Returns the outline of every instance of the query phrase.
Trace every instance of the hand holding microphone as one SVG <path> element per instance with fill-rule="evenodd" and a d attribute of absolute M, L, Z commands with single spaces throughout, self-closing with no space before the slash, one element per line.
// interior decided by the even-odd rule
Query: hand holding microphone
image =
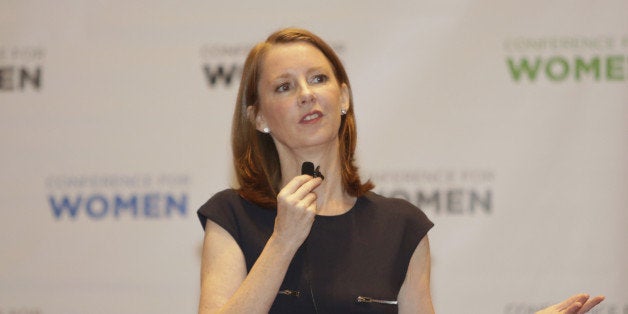
<path fill-rule="evenodd" d="M 320 167 L 320 166 L 315 167 L 314 169 L 314 164 L 311 162 L 307 162 L 307 161 L 302 164 L 301 173 L 302 175 L 306 174 L 311 176 L 315 178 L 319 177 L 323 180 L 325 179 L 324 178 L 323 174 L 319 171 Z"/>
<path fill-rule="evenodd" d="M 316 194 L 312 191 L 319 186 L 324 178 L 320 172 L 318 166 L 315 170 L 313 163 L 309 162 L 305 162 L 302 166 L 302 175 L 294 177 L 279 193 L 277 197 L 277 215 L 275 220 L 274 235 L 279 239 L 290 245 L 294 249 L 298 248 L 305 240 L 309 233 L 316 214 Z"/>

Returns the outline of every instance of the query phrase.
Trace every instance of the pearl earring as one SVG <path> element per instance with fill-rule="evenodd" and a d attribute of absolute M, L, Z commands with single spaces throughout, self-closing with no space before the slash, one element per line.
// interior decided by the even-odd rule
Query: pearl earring
<path fill-rule="evenodd" d="M 345 109 L 341 109 L 341 115 L 346 115 L 347 114 L 347 110 Z"/>
<path fill-rule="evenodd" d="M 264 127 L 266 128 L 263 128 L 263 132 L 267 134 L 270 133 L 270 129 L 268 127 Z"/>

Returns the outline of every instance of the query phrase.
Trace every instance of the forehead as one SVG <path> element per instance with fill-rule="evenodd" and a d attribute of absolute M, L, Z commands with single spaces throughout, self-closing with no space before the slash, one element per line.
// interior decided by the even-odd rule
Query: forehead
<path fill-rule="evenodd" d="M 293 43 L 285 43 L 273 45 L 265 54 L 262 60 L 261 67 L 262 76 L 273 76 L 289 73 L 293 71 L 306 70 L 313 68 L 322 68 L 332 70 L 332 66 L 327 58 L 318 48 L 311 44 L 304 42 L 295 42 Z"/>

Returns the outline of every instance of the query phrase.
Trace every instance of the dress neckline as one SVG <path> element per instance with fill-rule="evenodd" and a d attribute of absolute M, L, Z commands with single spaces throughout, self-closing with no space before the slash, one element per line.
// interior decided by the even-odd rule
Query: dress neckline
<path fill-rule="evenodd" d="M 315 219 L 322 219 L 326 220 L 339 219 L 350 215 L 356 211 L 355 209 L 365 196 L 363 195 L 361 196 L 356 198 L 356 199 L 352 207 L 344 213 L 336 215 L 321 215 L 317 214 Z"/>

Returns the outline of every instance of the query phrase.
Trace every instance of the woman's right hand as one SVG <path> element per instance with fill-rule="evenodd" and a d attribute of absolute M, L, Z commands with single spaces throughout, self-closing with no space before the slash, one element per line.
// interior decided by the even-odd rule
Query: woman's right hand
<path fill-rule="evenodd" d="M 317 211 L 316 204 L 317 195 L 312 191 L 321 184 L 322 178 L 314 178 L 309 175 L 301 175 L 295 177 L 278 193 L 277 200 L 277 216 L 276 216 L 273 236 L 279 241 L 296 250 L 306 239 L 311 229 Z"/>
<path fill-rule="evenodd" d="M 294 255 L 309 233 L 316 214 L 316 195 L 312 191 L 321 184 L 321 179 L 302 174 L 292 179 L 278 194 L 277 214 L 273 234 L 250 270 L 248 272 L 244 252 L 230 233 L 213 221 L 207 221 L 201 268 L 201 296 L 199 304 L 199 313 L 268 313 L 276 297 Z"/>

